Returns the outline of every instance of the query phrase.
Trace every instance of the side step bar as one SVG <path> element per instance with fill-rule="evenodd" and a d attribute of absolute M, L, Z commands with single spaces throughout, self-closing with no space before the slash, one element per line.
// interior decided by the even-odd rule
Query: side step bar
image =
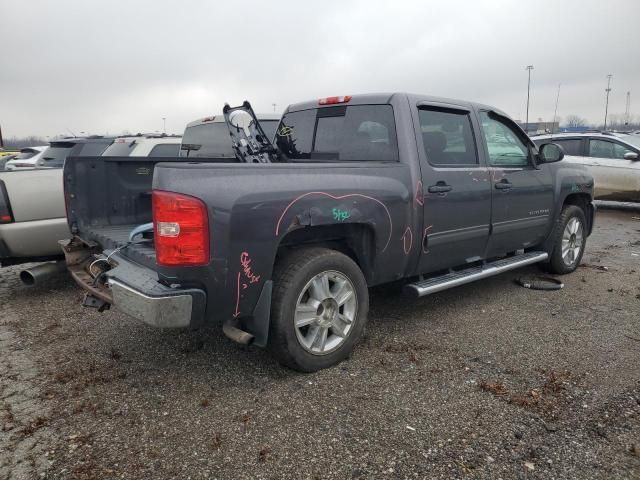
<path fill-rule="evenodd" d="M 450 273 L 409 284 L 404 287 L 405 292 L 416 297 L 420 297 L 485 278 L 528 265 L 546 260 L 549 255 L 545 252 L 534 251 L 519 255 L 505 258 L 488 263 L 481 266 L 471 267 L 463 270 Z"/>

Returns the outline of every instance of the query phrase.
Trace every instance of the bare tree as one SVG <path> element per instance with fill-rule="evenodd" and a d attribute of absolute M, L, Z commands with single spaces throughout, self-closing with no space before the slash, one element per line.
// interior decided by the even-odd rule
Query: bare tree
<path fill-rule="evenodd" d="M 582 127 L 587 126 L 587 120 L 583 118 L 576 115 L 568 115 L 566 121 L 566 126 L 571 127 Z"/>
<path fill-rule="evenodd" d="M 48 145 L 48 140 L 38 136 L 17 137 L 13 136 L 15 137 L 6 138 L 4 142 L 5 144 L 5 148 L 21 148 L 33 146 L 41 146 Z"/>

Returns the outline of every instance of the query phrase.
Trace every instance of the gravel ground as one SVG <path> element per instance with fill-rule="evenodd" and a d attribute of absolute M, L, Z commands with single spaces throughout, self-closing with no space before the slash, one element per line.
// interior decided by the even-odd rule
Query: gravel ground
<path fill-rule="evenodd" d="M 536 266 L 413 301 L 400 296 L 389 287 L 372 290 L 371 313 L 366 338 L 348 362 L 313 375 L 302 375 L 280 367 L 262 350 L 234 345 L 218 331 L 159 331 L 143 325 L 114 310 L 101 314 L 80 306 L 81 292 L 64 276 L 35 288 L 19 286 L 16 267 L 0 270 L 0 480 L 43 478 L 55 479 L 354 478 L 640 478 L 640 208 L 601 209 L 580 270 L 564 279 L 565 289 L 553 292 L 531 291 L 515 285 L 514 277 L 537 271 Z"/>

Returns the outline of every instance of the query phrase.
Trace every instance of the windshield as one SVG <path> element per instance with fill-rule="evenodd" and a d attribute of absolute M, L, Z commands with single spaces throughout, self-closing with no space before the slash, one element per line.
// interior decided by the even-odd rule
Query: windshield
<path fill-rule="evenodd" d="M 627 135 L 619 137 L 623 140 L 628 143 L 637 147 L 640 147 L 640 135 Z"/>
<path fill-rule="evenodd" d="M 200 158 L 235 158 L 235 153 L 233 149 L 228 127 L 225 122 L 211 122 L 187 127 L 182 138 L 182 144 L 179 157 Z M 261 120 L 260 124 L 270 141 L 273 139 L 278 124 L 278 120 Z"/>
<path fill-rule="evenodd" d="M 24 160 L 29 159 L 35 156 L 38 152 L 34 150 L 24 150 L 22 151 L 16 156 L 15 156 L 14 160 Z"/>

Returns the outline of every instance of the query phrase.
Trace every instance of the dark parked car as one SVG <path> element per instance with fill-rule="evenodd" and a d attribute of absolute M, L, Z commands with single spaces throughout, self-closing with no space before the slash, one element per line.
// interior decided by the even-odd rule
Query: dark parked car
<path fill-rule="evenodd" d="M 85 303 L 104 309 L 112 304 L 133 316 L 158 327 L 195 327 L 214 322 L 222 323 L 224 332 L 235 341 L 268 347 L 282 363 L 306 373 L 333 365 L 347 356 L 364 331 L 368 309 L 368 287 L 406 278 L 406 291 L 419 297 L 535 262 L 547 262 L 551 272 L 562 274 L 576 270 L 593 226 L 592 178 L 581 165 L 561 165 L 562 150 L 552 143 L 537 147 L 509 117 L 493 107 L 454 100 L 399 93 L 334 97 L 292 105 L 284 113 L 272 146 L 266 141 L 244 142 L 255 160 L 264 152 L 270 163 L 148 161 L 129 158 L 71 159 L 65 167 L 68 219 L 74 237 L 64 245 L 68 266 L 75 280 L 88 292 Z M 149 221 L 154 225 L 146 229 L 131 230 Z"/>

